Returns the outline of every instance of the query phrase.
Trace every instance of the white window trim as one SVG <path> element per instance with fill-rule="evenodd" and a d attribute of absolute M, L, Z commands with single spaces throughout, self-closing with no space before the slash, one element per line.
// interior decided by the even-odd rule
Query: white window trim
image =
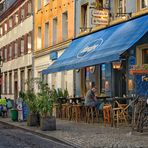
<path fill-rule="evenodd" d="M 140 10 L 147 9 L 148 7 L 148 6 L 143 8 L 142 7 L 142 0 L 140 0 Z M 147 1 L 147 6 L 148 4 L 148 0 Z"/>

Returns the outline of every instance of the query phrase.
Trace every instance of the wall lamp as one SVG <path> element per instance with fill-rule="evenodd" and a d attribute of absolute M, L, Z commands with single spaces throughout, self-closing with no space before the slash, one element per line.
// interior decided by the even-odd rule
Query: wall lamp
<path fill-rule="evenodd" d="M 121 61 L 116 61 L 118 62 L 112 62 L 113 69 L 118 69 L 118 71 L 121 67 Z"/>
<path fill-rule="evenodd" d="M 88 32 L 86 31 L 91 32 L 92 31 L 92 27 L 80 27 L 80 32 Z"/>
<path fill-rule="evenodd" d="M 128 18 L 129 20 L 132 16 L 132 12 L 128 13 L 116 13 L 116 17 L 120 17 L 124 19 Z"/>

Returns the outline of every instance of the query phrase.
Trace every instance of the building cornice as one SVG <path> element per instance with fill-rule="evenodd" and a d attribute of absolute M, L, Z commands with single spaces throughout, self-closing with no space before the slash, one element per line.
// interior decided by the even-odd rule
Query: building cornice
<path fill-rule="evenodd" d="M 42 49 L 34 52 L 34 58 L 38 58 L 42 56 L 46 55 L 52 52 L 53 51 L 59 51 L 64 49 L 67 48 L 72 41 L 72 39 L 70 39 L 64 42 L 62 42 L 53 46 L 50 46 L 47 48 Z"/>

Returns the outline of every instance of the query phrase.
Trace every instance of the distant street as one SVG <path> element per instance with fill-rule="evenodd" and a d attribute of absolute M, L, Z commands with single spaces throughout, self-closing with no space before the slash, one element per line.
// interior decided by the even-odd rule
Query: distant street
<path fill-rule="evenodd" d="M 16 128 L 14 128 L 0 124 L 0 148 L 68 148 L 71 146 L 66 146 L 66 145 L 55 142 L 38 136 L 32 134 L 28 132 L 26 132 Z"/>

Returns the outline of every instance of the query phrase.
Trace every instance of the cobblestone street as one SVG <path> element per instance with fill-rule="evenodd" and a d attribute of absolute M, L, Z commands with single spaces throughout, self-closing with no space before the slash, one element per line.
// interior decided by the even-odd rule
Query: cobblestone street
<path fill-rule="evenodd" d="M 34 135 L 29 132 L 25 132 L 19 129 L 10 127 L 9 126 L 5 126 L 1 124 L 0 125 L 0 148 L 50 148 L 68 148 L 71 146 L 67 146 L 63 144 L 56 142 Z"/>
<path fill-rule="evenodd" d="M 20 122 L 13 122 L 9 119 L 3 119 L 0 119 L 0 121 L 3 121 L 12 125 L 20 127 L 25 129 L 29 131 L 34 131 L 47 136 L 56 138 L 67 143 L 68 143 L 74 147 L 83 148 L 147 148 L 148 146 L 148 129 L 144 129 L 144 133 L 139 133 L 135 131 L 133 132 L 130 127 L 121 127 L 119 128 L 105 127 L 101 124 L 92 124 L 78 123 L 67 121 L 57 119 L 57 130 L 55 131 L 42 131 L 37 127 L 28 127 L 26 126 L 26 122 L 18 123 Z M 0 132 L 5 132 L 5 129 Z M 28 132 L 27 135 L 28 137 Z"/>

